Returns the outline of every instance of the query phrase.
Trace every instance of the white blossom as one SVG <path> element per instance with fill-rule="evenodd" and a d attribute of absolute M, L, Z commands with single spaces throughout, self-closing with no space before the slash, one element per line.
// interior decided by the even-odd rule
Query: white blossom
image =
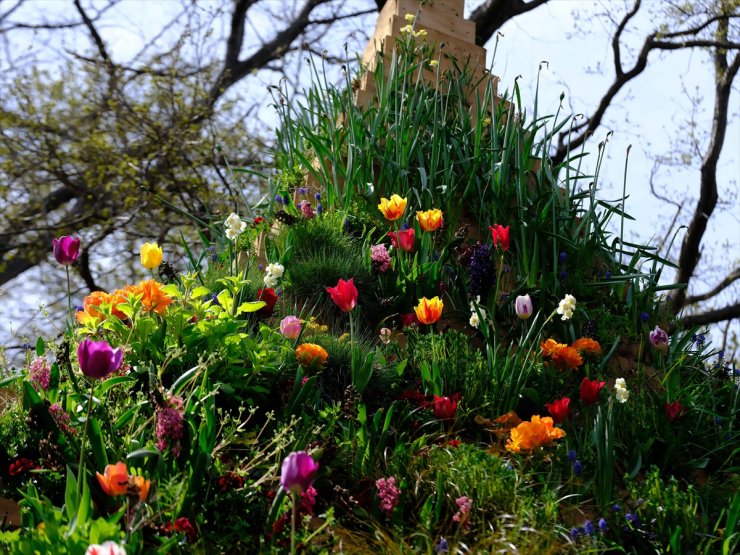
<path fill-rule="evenodd" d="M 629 398 L 630 393 L 626 387 L 626 382 L 623 378 L 619 378 L 615 380 L 614 390 L 615 388 L 615 395 L 617 399 L 620 403 L 625 403 Z"/>
<path fill-rule="evenodd" d="M 481 317 L 484 321 L 486 317 L 486 311 L 478 304 L 480 301 L 480 296 L 477 296 L 475 300 L 470 302 L 471 318 L 470 316 L 469 324 L 476 329 L 480 326 L 481 320 Z"/>
<path fill-rule="evenodd" d="M 560 302 L 557 311 L 558 314 L 562 315 L 562 320 L 564 321 L 572 318 L 574 312 L 576 307 L 576 298 L 570 294 L 566 294 L 564 298 Z"/>
<path fill-rule="evenodd" d="M 247 224 L 240 220 L 239 216 L 235 213 L 231 213 L 229 217 L 225 220 L 224 224 L 226 227 L 226 235 L 229 240 L 235 240 L 239 235 L 245 231 Z"/>

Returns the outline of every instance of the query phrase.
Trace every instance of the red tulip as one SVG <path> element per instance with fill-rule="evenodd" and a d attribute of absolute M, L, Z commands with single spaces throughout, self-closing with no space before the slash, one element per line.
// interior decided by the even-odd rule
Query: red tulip
<path fill-rule="evenodd" d="M 260 309 L 257 313 L 265 316 L 270 316 L 274 313 L 274 308 L 279 298 L 275 292 L 273 288 L 267 288 L 263 289 L 258 289 L 257 294 L 257 300 L 265 301 L 266 305 Z"/>
<path fill-rule="evenodd" d="M 569 406 L 571 399 L 566 397 L 554 401 L 545 405 L 556 424 L 561 423 L 569 417 Z"/>
<path fill-rule="evenodd" d="M 494 226 L 489 226 L 489 229 L 491 232 L 494 247 L 499 248 L 499 246 L 503 252 L 509 249 L 510 241 L 510 226 L 503 227 L 499 224 L 495 224 Z"/>
<path fill-rule="evenodd" d="M 664 402 L 664 410 L 667 418 L 670 423 L 674 422 L 680 418 L 683 412 L 684 408 L 679 401 L 675 401 L 671 402 Z"/>
<path fill-rule="evenodd" d="M 457 400 L 450 397 L 442 397 L 435 395 L 432 406 L 433 413 L 435 417 L 441 420 L 448 420 L 454 418 L 457 407 Z"/>
<path fill-rule="evenodd" d="M 355 286 L 352 277 L 349 281 L 345 281 L 340 278 L 336 286 L 334 287 L 327 287 L 326 290 L 330 295 L 335 304 L 344 312 L 349 312 L 354 308 L 355 308 L 358 296 L 358 292 Z"/>
<path fill-rule="evenodd" d="M 405 251 L 410 252 L 413 250 L 415 238 L 415 232 L 414 228 L 409 228 L 409 229 L 396 232 L 389 232 L 387 236 L 390 236 L 393 247 L 399 248 L 399 241 L 400 243 L 400 248 Z"/>
<path fill-rule="evenodd" d="M 598 394 L 600 390 L 607 382 L 592 381 L 585 377 L 584 377 L 580 386 L 580 397 L 582 402 L 586 405 L 594 405 L 598 400 Z"/>
<path fill-rule="evenodd" d="M 400 319 L 402 328 L 414 326 L 418 326 L 419 321 L 415 312 L 400 314 Z"/>

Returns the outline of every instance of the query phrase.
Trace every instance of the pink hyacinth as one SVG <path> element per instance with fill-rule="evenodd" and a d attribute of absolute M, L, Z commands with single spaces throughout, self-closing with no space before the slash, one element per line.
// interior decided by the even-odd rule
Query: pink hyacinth
<path fill-rule="evenodd" d="M 384 273 L 391 269 L 391 259 L 385 244 L 380 244 L 371 247 L 371 262 L 373 270 L 378 273 Z"/>
<path fill-rule="evenodd" d="M 456 504 L 458 507 L 458 511 L 453 517 L 453 521 L 460 523 L 463 526 L 467 525 L 467 520 L 468 522 L 470 512 L 472 508 L 472 500 L 466 496 L 462 496 L 456 500 Z"/>
<path fill-rule="evenodd" d="M 166 406 L 158 408 L 156 412 L 156 425 L 155 430 L 157 438 L 156 446 L 160 451 L 164 452 L 169 448 L 171 454 L 175 457 L 179 456 L 180 450 L 180 441 L 183 435 L 183 401 L 175 396 L 170 396 Z"/>
<path fill-rule="evenodd" d="M 59 403 L 53 403 L 48 408 L 49 413 L 52 417 L 61 431 L 65 433 L 68 433 L 73 435 L 77 433 L 77 430 L 69 425 L 70 421 L 70 415 L 63 409 Z"/>
<path fill-rule="evenodd" d="M 50 365 L 45 357 L 36 357 L 31 363 L 28 370 L 28 379 L 39 387 L 45 391 L 49 389 L 51 377 L 50 370 Z"/>
<path fill-rule="evenodd" d="M 377 479 L 375 483 L 378 490 L 378 496 L 380 500 L 380 509 L 390 516 L 398 502 L 400 495 L 400 490 L 396 485 L 395 477 Z"/>

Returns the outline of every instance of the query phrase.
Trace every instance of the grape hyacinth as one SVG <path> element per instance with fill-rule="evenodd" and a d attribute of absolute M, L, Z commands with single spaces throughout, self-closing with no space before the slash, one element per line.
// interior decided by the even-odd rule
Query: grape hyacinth
<path fill-rule="evenodd" d="M 380 500 L 380 509 L 389 516 L 391 515 L 398 501 L 401 491 L 396 485 L 395 477 L 377 479 L 375 483 L 378 490 L 378 496 Z"/>
<path fill-rule="evenodd" d="M 494 276 L 494 269 L 491 254 L 491 247 L 486 244 L 478 243 L 471 248 L 471 253 L 469 263 L 469 268 L 471 284 L 470 289 L 471 296 L 480 296 L 485 299 L 485 295 L 493 282 Z"/>
<path fill-rule="evenodd" d="M 183 423 L 184 409 L 182 399 L 172 395 L 166 400 L 166 405 L 157 409 L 156 414 L 156 431 L 157 441 L 156 446 L 160 451 L 165 452 L 168 448 L 173 456 L 179 456 L 180 450 L 180 443 L 183 433 Z"/>

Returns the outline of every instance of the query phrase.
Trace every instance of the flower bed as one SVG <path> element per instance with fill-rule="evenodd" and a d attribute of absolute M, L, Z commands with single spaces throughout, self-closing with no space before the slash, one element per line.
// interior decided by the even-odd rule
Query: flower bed
<path fill-rule="evenodd" d="M 194 553 L 315 552 L 369 553 L 494 552 L 730 552 L 738 547 L 738 384 L 724 360 L 699 338 L 700 330 L 680 330 L 664 307 L 659 258 L 652 247 L 628 244 L 608 231 L 609 218 L 625 216 L 615 207 L 597 199 L 594 187 L 580 192 L 579 156 L 553 168 L 544 153 L 561 123 L 553 120 L 544 136 L 536 113 L 532 124 L 506 114 L 490 88 L 474 112 L 491 116 L 474 119 L 459 100 L 466 73 L 433 87 L 425 80 L 408 79 L 433 62 L 409 34 L 388 72 L 378 63 L 374 104 L 362 109 L 352 106 L 347 91 L 317 82 L 302 110 L 285 112 L 270 199 L 250 208 L 248 220 L 236 214 L 207 223 L 212 244 L 182 245 L 190 268 L 180 275 L 161 269 L 179 254 L 149 242 L 141 247 L 141 264 L 151 278 L 86 297 L 58 339 L 39 339 L 20 374 L 6 376 L 0 425 L 1 496 L 21 502 L 21 526 L 1 530 L 0 545 L 8 553 Z M 63 236 L 52 247 L 57 262 L 70 268 L 79 253 L 79 239 Z"/>

